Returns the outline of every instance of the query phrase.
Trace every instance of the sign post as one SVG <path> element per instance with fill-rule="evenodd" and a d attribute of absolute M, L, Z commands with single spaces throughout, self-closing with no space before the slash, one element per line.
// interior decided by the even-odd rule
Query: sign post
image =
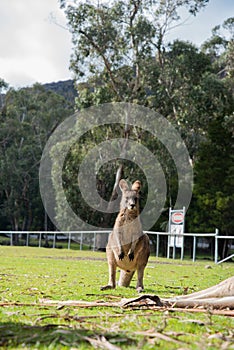
<path fill-rule="evenodd" d="M 175 259 L 176 248 L 180 248 L 181 250 L 181 260 L 183 259 L 184 253 L 184 239 L 183 232 L 184 234 L 185 214 L 185 207 L 182 208 L 184 209 L 180 209 L 172 210 L 170 207 L 169 214 L 169 231 L 170 235 L 168 237 L 168 243 L 167 258 L 171 257 L 170 256 L 170 249 L 172 246 L 173 250 L 173 259 Z"/>

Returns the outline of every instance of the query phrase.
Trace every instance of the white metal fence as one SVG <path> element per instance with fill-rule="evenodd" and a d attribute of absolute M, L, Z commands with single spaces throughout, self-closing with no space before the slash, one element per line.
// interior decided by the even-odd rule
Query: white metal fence
<path fill-rule="evenodd" d="M 97 233 L 106 233 L 108 234 L 112 231 L 108 230 L 104 231 L 0 231 L 0 235 L 4 235 L 8 237 L 10 241 L 10 245 L 13 246 L 14 244 L 14 236 L 23 237 L 25 238 L 25 245 L 28 246 L 30 245 L 30 238 L 33 238 L 34 240 L 38 240 L 38 248 L 42 247 L 43 240 L 45 246 L 45 242 L 52 242 L 52 248 L 56 248 L 56 243 L 63 241 L 64 243 L 67 242 L 67 249 L 71 249 L 71 243 L 74 242 L 78 243 L 81 251 L 84 245 L 90 246 L 92 250 L 96 250 L 96 237 Z M 88 234 L 90 236 L 87 238 Z"/>
<path fill-rule="evenodd" d="M 79 249 L 82 250 L 84 245 L 86 245 L 94 251 L 96 248 L 96 238 L 97 234 L 108 234 L 112 231 L 108 230 L 104 230 L 102 231 L 34 231 L 0 231 L 0 236 L 4 236 L 9 239 L 9 244 L 12 245 L 14 244 L 14 235 L 18 235 L 20 237 L 24 237 L 26 246 L 30 246 L 30 239 L 32 238 L 37 241 L 38 239 L 38 247 L 42 247 L 42 242 L 48 241 L 52 241 L 52 247 L 56 249 L 56 243 L 62 241 L 67 243 L 67 248 L 71 250 L 71 243 L 75 242 L 79 244 Z M 220 240 L 234 240 L 234 236 L 220 236 L 217 229 L 214 233 L 183 233 L 183 239 L 187 237 L 193 237 L 193 247 L 192 260 L 195 261 L 197 253 L 197 241 L 199 238 L 203 238 L 214 241 L 214 259 L 215 263 L 219 264 L 232 258 L 234 254 L 229 255 L 229 256 L 222 260 L 218 261 L 218 249 Z M 167 236 L 169 242 L 169 238 L 172 234 L 168 232 L 163 232 L 143 231 L 150 236 L 156 236 L 155 246 L 156 246 L 155 254 L 157 258 L 159 255 L 160 237 Z M 181 260 L 185 259 L 184 258 L 184 243 L 181 249 Z M 173 251 L 172 257 L 175 258 L 176 246 L 172 247 Z M 170 248 L 168 244 L 167 258 L 170 258 Z"/>

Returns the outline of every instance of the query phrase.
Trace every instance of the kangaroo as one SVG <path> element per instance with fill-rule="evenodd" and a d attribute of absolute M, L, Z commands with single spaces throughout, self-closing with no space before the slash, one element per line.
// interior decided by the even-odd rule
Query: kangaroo
<path fill-rule="evenodd" d="M 119 186 L 122 192 L 122 196 L 120 204 L 120 210 L 115 222 L 112 233 L 110 234 L 106 249 L 109 268 L 109 280 L 108 285 L 101 287 L 101 290 L 114 289 L 116 286 L 116 269 L 118 266 L 121 270 L 118 285 L 121 286 L 128 287 L 136 270 L 138 276 L 136 288 L 138 292 L 144 291 L 143 280 L 144 270 L 147 264 L 150 252 L 148 236 L 142 232 L 142 228 L 139 213 L 139 193 L 141 186 L 140 180 L 134 182 L 130 190 L 127 183 L 123 178 L 119 183 Z"/>

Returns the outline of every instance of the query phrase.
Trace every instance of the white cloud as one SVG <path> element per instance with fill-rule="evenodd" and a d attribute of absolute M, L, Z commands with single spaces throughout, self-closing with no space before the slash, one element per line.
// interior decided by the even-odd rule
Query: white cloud
<path fill-rule="evenodd" d="M 172 40 L 176 38 L 183 40 L 187 40 L 199 46 L 205 41 L 212 36 L 212 30 L 216 25 L 220 25 L 229 17 L 233 16 L 234 12 L 234 4 L 233 0 L 210 0 L 207 6 L 198 13 L 196 17 L 192 16 L 182 25 L 173 29 L 173 30 L 168 36 L 168 40 Z M 182 19 L 186 19 L 186 15 L 183 10 L 182 15 Z"/>
<path fill-rule="evenodd" d="M 0 77 L 13 86 L 21 86 L 30 85 L 37 81 L 42 83 L 47 82 L 68 79 L 72 76 L 69 70 L 69 63 L 71 51 L 71 36 L 69 32 L 53 23 L 48 19 L 51 12 L 55 14 L 58 21 L 65 26 L 66 22 L 65 16 L 59 8 L 58 0 L 49 0 L 45 1 L 35 0 L 8 0 L 10 1 L 0 3 L 0 13 L 2 19 L 0 25 L 0 44 L 1 48 L 0 61 Z"/>
<path fill-rule="evenodd" d="M 70 33 L 49 20 L 50 13 L 54 14 L 61 25 L 66 26 L 66 19 L 63 11 L 59 9 L 59 0 L 14 0 L 0 1 L 0 2 L 0 45 L 1 49 L 0 58 L 0 77 L 12 86 L 17 87 L 30 85 L 36 82 L 42 83 L 61 80 L 69 79 L 72 75 L 69 69 L 69 64 L 72 47 Z M 174 29 L 168 36 L 168 40 L 173 40 L 177 38 L 184 40 L 188 40 L 198 45 L 204 42 L 211 34 L 211 30 L 215 25 L 220 24 L 234 13 L 234 4 L 233 0 L 210 0 L 208 6 L 195 17 L 191 17 L 186 24 Z"/>

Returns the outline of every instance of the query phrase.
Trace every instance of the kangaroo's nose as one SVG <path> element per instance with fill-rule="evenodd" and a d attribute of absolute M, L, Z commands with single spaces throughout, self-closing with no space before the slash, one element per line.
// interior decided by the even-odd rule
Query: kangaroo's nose
<path fill-rule="evenodd" d="M 134 209 L 135 205 L 136 204 L 132 204 L 130 205 L 131 209 Z"/>

